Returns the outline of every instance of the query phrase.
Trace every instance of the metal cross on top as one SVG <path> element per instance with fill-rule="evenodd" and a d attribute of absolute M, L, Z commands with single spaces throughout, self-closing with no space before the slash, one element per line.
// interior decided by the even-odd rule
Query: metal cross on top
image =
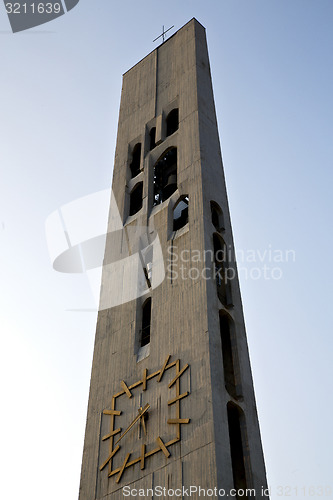
<path fill-rule="evenodd" d="M 161 36 L 163 39 L 163 43 L 165 40 L 165 34 L 174 27 L 174 25 L 169 28 L 165 31 L 164 29 L 164 25 L 163 24 L 162 30 L 162 34 L 158 36 L 158 37 L 153 40 L 153 42 L 154 42 L 160 38 Z"/>

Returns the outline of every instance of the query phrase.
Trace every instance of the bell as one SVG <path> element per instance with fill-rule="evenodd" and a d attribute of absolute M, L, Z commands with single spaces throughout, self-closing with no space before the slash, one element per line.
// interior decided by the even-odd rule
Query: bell
<path fill-rule="evenodd" d="M 167 184 L 166 185 L 163 191 L 164 191 L 164 199 L 166 199 L 169 197 L 176 191 L 177 187 L 177 175 L 175 174 L 171 174 L 168 178 Z"/>

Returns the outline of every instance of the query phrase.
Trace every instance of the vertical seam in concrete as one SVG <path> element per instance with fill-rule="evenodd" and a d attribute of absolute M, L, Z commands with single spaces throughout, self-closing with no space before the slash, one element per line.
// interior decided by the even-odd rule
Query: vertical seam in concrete
<path fill-rule="evenodd" d="M 159 51 L 158 47 L 155 52 L 155 99 L 154 97 L 155 105 L 154 114 L 154 118 L 156 118 L 157 110 L 157 101 L 158 83 L 158 49 Z"/>
<path fill-rule="evenodd" d="M 100 456 L 100 439 L 102 427 L 102 413 L 100 413 L 99 433 L 98 436 L 99 437 L 98 450 L 97 465 L 98 463 L 98 459 Z M 95 498 L 97 498 L 98 479 L 98 464 L 97 466 L 95 480 Z"/>

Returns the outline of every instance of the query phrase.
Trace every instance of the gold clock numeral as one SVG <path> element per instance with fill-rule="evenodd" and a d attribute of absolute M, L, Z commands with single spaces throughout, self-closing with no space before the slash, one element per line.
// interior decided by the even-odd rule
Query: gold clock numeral
<path fill-rule="evenodd" d="M 174 378 L 169 384 L 168 386 L 170 389 L 173 385 L 181 376 L 189 366 L 187 363 L 177 374 Z"/>
<path fill-rule="evenodd" d="M 168 401 L 168 404 L 169 406 L 173 404 L 177 401 L 186 397 L 190 394 L 189 393 L 188 391 L 185 393 L 181 394 L 177 396 L 171 400 Z"/>
<path fill-rule="evenodd" d="M 121 385 L 128 397 L 131 398 L 132 396 L 132 394 L 130 390 L 126 384 L 124 380 L 122 380 L 121 383 Z"/>
<path fill-rule="evenodd" d="M 169 424 L 186 424 L 190 423 L 190 419 L 188 418 L 186 419 L 176 418 L 174 419 L 168 419 L 167 422 Z"/>
<path fill-rule="evenodd" d="M 116 453 L 120 448 L 120 445 L 118 445 L 112 452 L 104 463 L 100 466 L 100 467 L 101 472 L 104 468 L 110 461 Z"/>
<path fill-rule="evenodd" d="M 148 369 L 145 369 L 143 375 L 142 383 L 143 387 L 143 391 L 146 391 L 147 387 L 147 383 Z"/>
<path fill-rule="evenodd" d="M 102 441 L 104 441 L 108 439 L 116 434 L 119 434 L 117 433 L 121 432 L 121 428 L 120 428 L 113 430 L 113 431 L 106 435 L 102 437 Z"/>
<path fill-rule="evenodd" d="M 142 444 L 141 449 L 140 466 L 140 467 L 142 471 L 145 467 L 145 457 L 146 445 L 144 444 Z"/>
<path fill-rule="evenodd" d="M 164 373 L 166 369 L 166 367 L 171 356 L 172 355 L 168 355 L 168 357 L 167 357 L 161 370 L 160 371 L 157 381 L 158 382 L 160 382 Z"/>
<path fill-rule="evenodd" d="M 103 410 L 103 414 L 108 415 L 114 415 L 118 416 L 121 415 L 122 411 L 113 410 L 109 410 L 105 409 L 107 410 Z"/>
<path fill-rule="evenodd" d="M 166 447 L 164 443 L 160 437 L 161 436 L 159 436 L 156 441 L 159 446 L 166 457 L 167 459 L 170 455 L 170 453 Z"/>
<path fill-rule="evenodd" d="M 119 482 L 122 476 L 125 469 L 127 463 L 130 457 L 131 453 L 128 453 L 126 456 L 126 457 L 121 468 L 116 480 L 116 483 L 120 483 Z"/>

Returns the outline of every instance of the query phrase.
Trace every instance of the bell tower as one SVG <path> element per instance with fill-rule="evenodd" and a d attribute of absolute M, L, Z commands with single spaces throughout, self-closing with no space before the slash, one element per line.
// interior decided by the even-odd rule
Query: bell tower
<path fill-rule="evenodd" d="M 156 498 L 161 490 L 166 498 L 189 494 L 192 499 L 215 492 L 212 497 L 265 498 L 266 476 L 243 315 L 216 118 L 205 32 L 201 24 L 193 19 L 138 63 L 124 75 L 121 100 L 110 212 L 97 325 L 82 467 L 79 500 L 123 499 L 125 494 Z"/>

